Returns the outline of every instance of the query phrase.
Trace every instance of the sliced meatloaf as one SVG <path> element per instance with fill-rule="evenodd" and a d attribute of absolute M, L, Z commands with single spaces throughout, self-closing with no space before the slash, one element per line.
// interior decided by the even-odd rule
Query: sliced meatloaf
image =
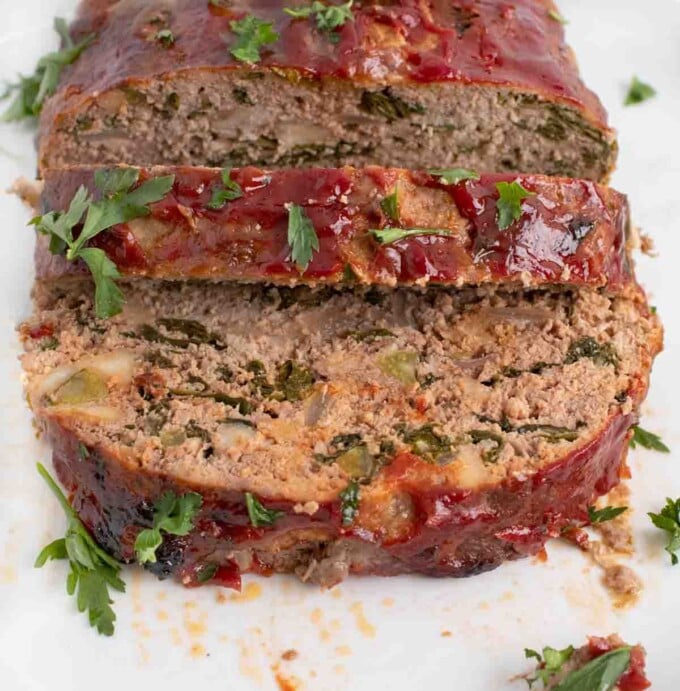
<path fill-rule="evenodd" d="M 387 575 L 414 572 L 437 576 L 465 576 L 496 567 L 503 561 L 535 553 L 564 527 L 587 522 L 587 506 L 617 483 L 633 425 L 646 390 L 652 359 L 661 347 L 662 329 L 641 294 L 614 297 L 597 290 L 397 289 L 388 292 L 211 284 L 137 282 L 124 287 L 128 299 L 123 313 L 105 322 L 94 318 L 89 284 L 38 287 L 36 313 L 21 329 L 27 352 L 23 358 L 30 404 L 53 449 L 55 467 L 82 519 L 102 545 L 119 559 L 133 560 L 135 535 L 150 525 L 154 504 L 165 491 L 201 493 L 204 501 L 194 530 L 187 537 L 166 536 L 151 570 L 193 585 L 207 572 L 224 582 L 237 583 L 240 572 L 294 572 L 305 580 L 331 585 L 350 573 Z M 253 501 L 268 513 L 267 526 L 252 519 Z"/>
<path fill-rule="evenodd" d="M 202 0 L 90 0 L 82 3 L 72 31 L 75 39 L 92 34 L 96 37 L 75 63 L 65 68 L 58 90 L 45 104 L 41 119 L 40 168 L 76 163 L 183 164 L 218 166 L 274 166 L 383 164 L 413 168 L 467 166 L 481 170 L 542 172 L 598 180 L 606 178 L 616 159 L 616 144 L 600 102 L 582 83 L 553 3 L 548 0 L 516 0 L 510 4 L 490 0 L 369 2 L 313 4 L 264 0 L 243 0 L 237 3 Z"/>
<path fill-rule="evenodd" d="M 215 280 L 265 281 L 278 284 L 357 283 L 386 286 L 440 284 L 460 285 L 516 281 L 528 286 L 550 284 L 604 286 L 616 292 L 635 285 L 626 249 L 630 220 L 625 196 L 589 181 L 531 175 L 487 175 L 450 184 L 452 177 L 390 168 L 293 169 L 270 171 L 252 167 L 230 170 L 182 167 L 156 167 L 140 171 L 139 184 L 159 176 L 174 175 L 174 186 L 162 200 L 151 205 L 149 214 L 111 228 L 89 243 L 105 250 L 123 275 L 172 279 L 205 278 Z M 42 198 L 42 212 L 67 210 L 81 184 L 96 197 L 101 194 L 94 182 L 95 167 L 46 170 Z M 301 266 L 291 249 L 289 228 L 293 211 L 309 222 L 319 245 L 308 264 Z M 502 218 L 499 188 L 510 185 L 523 190 L 524 199 L 516 205 L 517 220 Z M 42 244 L 39 248 L 38 274 L 43 278 L 54 278 L 74 270 L 64 261 L 50 259 Z"/>

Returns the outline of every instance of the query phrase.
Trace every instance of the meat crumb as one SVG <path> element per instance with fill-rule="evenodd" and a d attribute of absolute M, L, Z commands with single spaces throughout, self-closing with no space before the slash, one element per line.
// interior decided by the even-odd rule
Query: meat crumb
<path fill-rule="evenodd" d="M 290 649 L 283 652 L 281 656 L 282 660 L 289 661 L 295 660 L 298 656 L 299 654 L 297 650 L 293 649 Z"/>

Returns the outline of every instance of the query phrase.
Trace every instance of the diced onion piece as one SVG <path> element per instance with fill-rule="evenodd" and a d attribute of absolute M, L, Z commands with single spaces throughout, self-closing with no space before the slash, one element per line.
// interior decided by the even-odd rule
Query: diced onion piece
<path fill-rule="evenodd" d="M 416 372 L 416 368 L 419 358 L 418 353 L 411 351 L 397 351 L 381 356 L 378 360 L 378 366 L 383 373 L 396 379 L 401 383 L 407 386 L 413 385 L 417 383 Z"/>
<path fill-rule="evenodd" d="M 164 430 L 160 436 L 161 445 L 165 448 L 180 446 L 186 439 L 185 433 L 181 430 Z"/>
<path fill-rule="evenodd" d="M 255 437 L 257 433 L 256 429 L 247 424 L 246 422 L 230 421 L 219 425 L 216 434 L 216 447 L 220 450 L 225 450 L 243 443 Z"/>
<path fill-rule="evenodd" d="M 100 373 L 92 369 L 87 368 L 79 371 L 74 374 L 55 391 L 50 400 L 52 405 L 61 405 L 78 406 L 87 403 L 95 402 L 105 398 L 108 393 L 106 382 Z"/>
<path fill-rule="evenodd" d="M 350 477 L 353 479 L 367 478 L 371 477 L 373 470 L 373 459 L 365 444 L 359 444 L 339 456 L 336 460 L 337 465 Z"/>

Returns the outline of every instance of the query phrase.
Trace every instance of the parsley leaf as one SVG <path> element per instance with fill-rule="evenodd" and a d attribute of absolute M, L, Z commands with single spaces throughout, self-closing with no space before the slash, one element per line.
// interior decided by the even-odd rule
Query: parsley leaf
<path fill-rule="evenodd" d="M 573 646 L 568 646 L 566 649 L 559 650 L 548 647 L 543 648 L 542 655 L 536 651 L 531 649 L 525 649 L 525 657 L 529 659 L 533 658 L 537 660 L 539 664 L 538 668 L 532 676 L 526 678 L 530 688 L 536 681 L 540 681 L 546 686 L 551 678 L 560 671 L 563 665 L 570 659 L 574 652 Z"/>
<path fill-rule="evenodd" d="M 156 562 L 156 550 L 161 545 L 163 538 L 161 532 L 179 536 L 187 535 L 194 528 L 194 520 L 202 504 L 202 496 L 191 491 L 178 497 L 173 491 L 166 491 L 154 505 L 153 528 L 142 530 L 137 536 L 134 547 L 138 562 L 142 564 L 149 562 Z"/>
<path fill-rule="evenodd" d="M 478 180 L 480 176 L 474 171 L 470 169 L 460 168 L 454 168 L 452 169 L 428 169 L 427 172 L 431 175 L 439 177 L 439 182 L 446 185 L 455 184 L 469 179 L 474 180 Z"/>
<path fill-rule="evenodd" d="M 569 24 L 568 22 L 558 11 L 554 10 L 550 10 L 548 13 L 549 18 L 563 25 Z"/>
<path fill-rule="evenodd" d="M 82 523 L 64 495 L 46 469 L 41 464 L 37 464 L 38 471 L 58 499 L 66 515 L 68 523 L 65 537 L 52 542 L 41 551 L 36 560 L 35 567 L 40 568 L 50 559 L 69 559 L 70 572 L 67 578 L 67 591 L 69 595 L 77 594 L 77 607 L 80 612 L 87 611 L 90 625 L 97 628 L 99 633 L 109 636 L 113 634 L 116 616 L 111 607 L 112 602 L 109 596 L 109 587 L 121 592 L 125 592 L 125 585 L 119 577 L 121 565 L 98 546 Z"/>
<path fill-rule="evenodd" d="M 625 646 L 608 652 L 590 661 L 582 667 L 569 673 L 558 685 L 554 687 L 554 691 L 612 691 L 629 666 L 631 651 L 630 647 Z"/>
<path fill-rule="evenodd" d="M 519 220 L 522 212 L 521 207 L 521 202 L 525 199 L 531 196 L 535 196 L 535 193 L 529 191 L 522 187 L 520 183 L 514 181 L 510 183 L 504 182 L 496 183 L 496 187 L 499 194 L 499 198 L 497 202 L 497 222 L 500 230 L 505 230 L 514 222 Z"/>
<path fill-rule="evenodd" d="M 317 0 L 315 0 L 310 5 L 292 8 L 284 8 L 285 13 L 294 18 L 308 18 L 315 15 L 317 27 L 320 31 L 330 32 L 337 28 L 342 26 L 348 21 L 354 21 L 353 14 L 351 8 L 354 0 L 349 0 L 345 3 L 340 5 L 325 5 Z"/>
<path fill-rule="evenodd" d="M 245 495 L 247 509 L 250 521 L 253 527 L 259 527 L 270 526 L 279 518 L 286 514 L 282 511 L 266 509 L 256 497 L 251 492 L 246 492 Z"/>
<path fill-rule="evenodd" d="M 663 443 L 658 435 L 645 430 L 637 425 L 633 425 L 633 435 L 629 443 L 630 448 L 636 448 L 638 445 L 646 449 L 658 451 L 664 453 L 670 453 L 670 449 Z"/>
<path fill-rule="evenodd" d="M 265 22 L 251 15 L 248 15 L 242 19 L 230 21 L 230 29 L 239 37 L 234 46 L 230 49 L 230 53 L 237 59 L 243 62 L 252 63 L 258 62 L 261 58 L 259 50 L 262 46 L 276 42 L 280 36 L 274 31 L 272 22 Z"/>
<path fill-rule="evenodd" d="M 319 240 L 313 225 L 309 218 L 302 207 L 291 202 L 287 207 L 289 215 L 288 222 L 288 231 L 287 240 L 291 250 L 291 258 L 301 273 L 306 270 L 313 256 L 313 251 L 319 251 Z"/>
<path fill-rule="evenodd" d="M 352 524 L 359 510 L 360 487 L 357 481 L 352 480 L 340 494 L 342 523 L 345 527 Z"/>
<path fill-rule="evenodd" d="M 61 38 L 63 47 L 57 51 L 49 53 L 41 58 L 38 62 L 33 75 L 26 77 L 20 75 L 18 83 L 10 84 L 2 98 L 6 98 L 13 92 L 18 92 L 9 108 L 2 115 L 2 121 L 17 121 L 27 117 L 35 117 L 41 112 L 44 100 L 55 92 L 63 68 L 75 61 L 94 38 L 93 34 L 87 36 L 75 45 L 72 40 L 66 23 L 63 18 L 54 18 L 54 28 Z"/>
<path fill-rule="evenodd" d="M 156 41 L 160 43 L 163 47 L 168 48 L 175 44 L 175 37 L 173 33 L 170 29 L 165 28 L 160 30 L 156 33 L 154 37 Z"/>
<path fill-rule="evenodd" d="M 650 99 L 656 95 L 656 91 L 652 86 L 641 81 L 637 76 L 634 76 L 628 90 L 624 103 L 625 106 L 638 104 Z"/>
<path fill-rule="evenodd" d="M 614 507 L 608 506 L 601 509 L 597 509 L 593 506 L 588 506 L 588 517 L 591 524 L 602 523 L 613 519 L 625 512 L 629 508 L 626 506 Z"/>
<path fill-rule="evenodd" d="M 222 188 L 215 187 L 212 192 L 212 196 L 210 201 L 207 205 L 208 208 L 215 210 L 223 208 L 227 201 L 231 201 L 243 196 L 243 190 L 237 182 L 231 180 L 231 168 L 225 168 L 221 170 Z"/>
<path fill-rule="evenodd" d="M 380 244 L 392 244 L 408 237 L 426 235 L 450 236 L 452 231 L 445 229 L 416 228 L 406 229 L 391 227 L 387 227 L 380 229 L 373 229 L 369 230 Z"/>
<path fill-rule="evenodd" d="M 148 205 L 163 198 L 172 187 L 174 176 L 167 176 L 150 179 L 133 189 L 139 178 L 139 170 L 134 167 L 108 170 L 98 170 L 95 174 L 95 184 L 102 194 L 100 201 L 94 201 L 83 186 L 77 190 L 67 210 L 63 212 L 52 211 L 31 220 L 29 225 L 35 225 L 36 231 L 50 238 L 49 250 L 54 254 L 63 254 L 68 261 L 83 260 L 90 270 L 95 284 L 95 310 L 98 318 L 108 318 L 121 312 L 124 299 L 115 281 L 120 275 L 115 264 L 98 248 L 85 247 L 86 242 L 110 227 L 150 214 Z M 82 223 L 82 228 L 75 238 L 74 229 Z"/>
<path fill-rule="evenodd" d="M 648 515 L 656 527 L 669 533 L 669 541 L 665 549 L 669 554 L 673 565 L 678 564 L 678 557 L 676 552 L 680 551 L 680 499 L 673 500 L 667 497 L 666 504 L 662 509 L 659 514 L 649 512 Z"/>
<path fill-rule="evenodd" d="M 399 208 L 398 191 L 396 188 L 393 193 L 383 198 L 380 203 L 381 210 L 382 210 L 386 217 L 395 222 L 399 222 Z"/>

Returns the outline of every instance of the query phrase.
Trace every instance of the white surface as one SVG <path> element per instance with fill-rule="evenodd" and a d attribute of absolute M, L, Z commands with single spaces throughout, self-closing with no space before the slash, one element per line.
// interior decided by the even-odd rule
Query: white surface
<path fill-rule="evenodd" d="M 4 240 L 0 245 L 0 383 L 0 688 L 15 691 L 60 691 L 205 688 L 235 691 L 277 689 L 271 667 L 288 648 L 300 652 L 295 662 L 280 662 L 281 674 L 299 678 L 302 689 L 370 691 L 381 689 L 491 691 L 527 688 L 510 677 L 527 670 L 522 648 L 583 642 L 587 634 L 621 633 L 625 638 L 646 644 L 654 690 L 667 691 L 680 688 L 680 661 L 677 651 L 680 616 L 680 566 L 673 569 L 645 514 L 660 507 L 665 495 L 680 495 L 680 428 L 673 415 L 680 388 L 680 320 L 678 313 L 680 186 L 680 5 L 670 0 L 563 0 L 561 9 L 570 22 L 566 30 L 588 84 L 600 94 L 620 135 L 620 167 L 613 184 L 629 194 L 637 224 L 654 237 L 660 257 L 639 259 L 639 272 L 666 324 L 666 350 L 657 362 L 642 424 L 660 433 L 674 451 L 671 457 L 637 450 L 632 455 L 636 556 L 631 562 L 647 584 L 640 602 L 632 611 L 616 612 L 599 583 L 599 576 L 575 549 L 551 543 L 547 564 L 524 561 L 508 564 L 491 573 L 463 581 L 412 578 L 352 580 L 325 594 L 287 578 L 245 579 L 247 592 L 262 591 L 249 601 L 233 601 L 229 591 L 209 587 L 190 591 L 166 582 L 161 584 L 139 570 L 127 569 L 128 594 L 116 597 L 117 633 L 112 639 L 96 636 L 64 592 L 65 564 L 53 563 L 41 571 L 31 568 L 35 555 L 47 540 L 63 534 L 64 522 L 59 508 L 33 469 L 36 460 L 48 461 L 48 450 L 36 440 L 21 392 L 15 324 L 28 313 L 33 237 L 25 225 L 30 215 L 13 196 L 0 195 Z M 53 46 L 52 15 L 70 13 L 75 1 L 1 0 L 0 75 L 10 78 L 18 71 L 30 72 L 37 57 Z M 4 126 L 0 128 L 0 188 L 5 190 L 16 176 L 34 172 L 33 133 L 28 127 Z M 627 84 L 634 73 L 657 87 L 657 99 L 628 109 L 621 107 Z M 358 607 L 370 624 L 361 625 Z"/>

